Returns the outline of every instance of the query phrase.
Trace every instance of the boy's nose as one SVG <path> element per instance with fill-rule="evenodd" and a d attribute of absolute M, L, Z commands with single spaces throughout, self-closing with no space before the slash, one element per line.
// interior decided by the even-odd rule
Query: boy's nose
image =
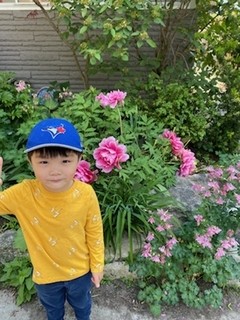
<path fill-rule="evenodd" d="M 61 173 L 60 169 L 56 166 L 53 166 L 50 170 L 50 175 L 60 175 Z"/>

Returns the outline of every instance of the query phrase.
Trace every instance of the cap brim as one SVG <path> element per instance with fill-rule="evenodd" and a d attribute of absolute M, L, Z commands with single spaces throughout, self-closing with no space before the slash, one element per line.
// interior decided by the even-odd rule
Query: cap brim
<path fill-rule="evenodd" d="M 39 145 L 29 148 L 28 148 L 23 152 L 26 153 L 42 148 L 49 147 L 59 147 L 68 149 L 76 151 L 81 152 L 84 150 L 82 149 L 73 147 L 73 146 L 66 145 L 62 144 L 53 143 L 49 144 L 50 143 L 46 144 L 43 144 Z"/>

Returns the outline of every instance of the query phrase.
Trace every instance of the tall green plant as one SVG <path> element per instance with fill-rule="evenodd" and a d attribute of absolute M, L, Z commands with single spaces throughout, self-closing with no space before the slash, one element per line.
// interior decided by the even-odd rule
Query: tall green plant
<path fill-rule="evenodd" d="M 140 237 L 147 232 L 147 222 L 149 211 L 169 205 L 173 205 L 174 201 L 170 197 L 166 189 L 175 183 L 175 176 L 179 163 L 175 161 L 171 154 L 170 146 L 167 140 L 162 138 L 161 135 L 164 129 L 161 123 L 156 123 L 153 118 L 149 117 L 139 110 L 138 106 L 134 104 L 130 97 L 125 99 L 124 105 L 120 105 L 113 108 L 105 107 L 101 107 L 96 98 L 99 92 L 92 88 L 90 90 L 76 95 L 74 99 L 66 101 L 58 111 L 64 114 L 67 113 L 69 118 L 73 119 L 80 132 L 83 132 L 85 146 L 84 159 L 90 163 L 90 167 L 94 170 L 95 164 L 95 160 L 93 156 L 94 151 L 105 137 L 115 137 L 118 142 L 125 145 L 130 158 L 126 163 L 122 164 L 122 169 L 113 171 L 109 173 L 99 172 L 99 176 L 96 182 L 94 182 L 94 187 L 98 195 L 102 211 L 105 234 L 105 240 L 107 247 L 112 246 L 113 250 L 121 255 L 121 247 L 123 236 L 127 233 L 129 241 L 129 250 L 132 260 L 133 254 L 133 238 L 137 236 Z"/>

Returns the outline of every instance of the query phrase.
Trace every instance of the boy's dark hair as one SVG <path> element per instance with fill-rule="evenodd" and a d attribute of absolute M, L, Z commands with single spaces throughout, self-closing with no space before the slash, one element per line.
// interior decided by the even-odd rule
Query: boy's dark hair
<path fill-rule="evenodd" d="M 68 153 L 75 153 L 80 159 L 81 153 L 81 152 L 66 148 L 60 147 L 44 147 L 28 152 L 27 155 L 30 161 L 33 154 L 33 153 L 37 153 L 38 154 L 42 157 L 51 158 L 53 158 L 60 155 L 61 156 L 66 157 L 70 154 Z"/>

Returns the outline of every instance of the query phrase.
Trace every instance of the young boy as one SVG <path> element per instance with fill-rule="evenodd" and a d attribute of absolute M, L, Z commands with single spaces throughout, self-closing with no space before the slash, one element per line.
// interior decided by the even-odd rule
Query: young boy
<path fill-rule="evenodd" d="M 5 190 L 0 193 L 0 215 L 14 214 L 18 220 L 24 235 L 33 267 L 33 278 L 39 298 L 46 310 L 48 320 L 64 320 L 64 304 L 66 299 L 72 307 L 78 320 L 90 320 L 91 298 L 90 291 L 92 282 L 98 288 L 103 277 L 104 257 L 103 232 L 101 215 L 97 198 L 91 186 L 80 181 L 75 181 L 74 177 L 83 149 L 80 137 L 74 126 L 64 119 L 53 118 L 40 121 L 32 130 L 27 141 L 26 152 L 36 179 L 25 180 Z M 1 157 L 0 162 L 0 177 L 3 162 Z"/>

